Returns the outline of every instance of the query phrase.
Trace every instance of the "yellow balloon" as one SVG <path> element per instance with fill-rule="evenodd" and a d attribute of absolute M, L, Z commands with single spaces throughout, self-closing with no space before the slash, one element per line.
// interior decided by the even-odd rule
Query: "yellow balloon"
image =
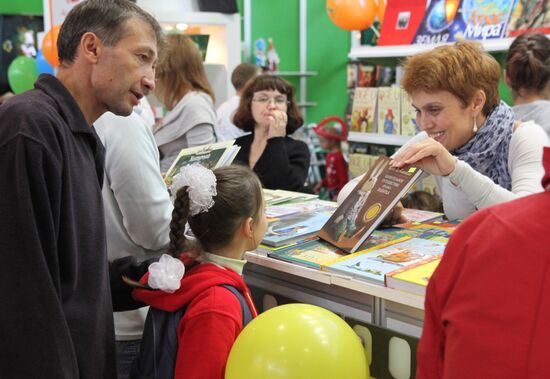
<path fill-rule="evenodd" d="M 244 328 L 232 347 L 228 360 L 225 373 L 225 379 L 261 378 L 266 379 L 302 379 L 306 378 L 325 379 L 366 379 L 370 377 L 363 346 L 359 338 L 350 326 L 334 313 L 320 307 L 306 304 L 285 304 L 271 309 L 261 314 Z"/>

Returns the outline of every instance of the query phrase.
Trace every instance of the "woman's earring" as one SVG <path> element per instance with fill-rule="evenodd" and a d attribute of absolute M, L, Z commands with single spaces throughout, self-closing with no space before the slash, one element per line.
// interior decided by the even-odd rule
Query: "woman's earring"
<path fill-rule="evenodd" d="M 477 124 L 476 117 L 474 114 L 473 122 L 474 120 L 473 127 L 473 132 L 476 133 L 477 133 L 478 129 Z"/>

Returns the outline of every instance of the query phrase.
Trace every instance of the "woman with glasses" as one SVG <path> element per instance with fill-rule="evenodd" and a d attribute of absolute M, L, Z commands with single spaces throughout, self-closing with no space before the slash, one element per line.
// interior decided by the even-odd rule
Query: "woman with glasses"
<path fill-rule="evenodd" d="M 292 85 L 279 77 L 268 75 L 262 75 L 251 80 L 245 88 L 238 108 L 233 117 L 234 124 L 244 131 L 252 133 L 237 139 L 235 143 L 241 147 L 235 160 L 250 167 L 259 177 L 264 188 L 298 191 L 303 190 L 309 169 L 310 155 L 307 145 L 302 141 L 294 139 L 288 136 L 302 126 L 303 120 L 295 100 L 295 91 Z"/>
<path fill-rule="evenodd" d="M 182 148 L 197 146 L 216 142 L 215 129 L 216 117 L 213 92 L 207 78 L 200 53 L 193 41 L 187 36 L 179 34 L 166 35 L 164 47 L 159 51 L 159 58 L 156 70 L 156 87 L 155 94 L 169 111 L 164 118 L 160 127 L 154 131 L 155 139 L 161 155 L 160 166 L 162 172 L 166 172 Z"/>

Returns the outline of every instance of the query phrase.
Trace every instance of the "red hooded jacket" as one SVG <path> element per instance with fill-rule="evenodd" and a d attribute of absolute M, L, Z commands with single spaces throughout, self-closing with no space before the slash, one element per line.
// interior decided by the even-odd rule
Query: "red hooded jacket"
<path fill-rule="evenodd" d="M 429 282 L 426 298 L 424 326 L 418 349 L 417 379 L 486 378 L 520 378 L 525 379 L 550 378 L 550 175 L 550 148 L 545 148 L 543 163 L 547 173 L 542 182 L 547 191 L 478 211 L 470 217 L 453 233 L 440 264 Z"/>
<path fill-rule="evenodd" d="M 239 301 L 235 295 L 219 285 L 231 285 L 240 291 L 244 295 L 254 318 L 257 314 L 248 289 L 242 277 L 233 270 L 209 263 L 204 263 L 195 266 L 186 272 L 182 279 L 180 289 L 173 293 L 168 293 L 160 290 L 134 289 L 133 294 L 134 298 L 156 308 L 167 311 L 175 311 L 187 305 L 187 308 L 178 327 L 179 345 L 174 378 L 179 379 L 223 379 L 227 359 L 231 348 L 235 340 L 242 329 L 242 311 Z M 147 282 L 148 273 L 141 280 L 142 284 Z"/>

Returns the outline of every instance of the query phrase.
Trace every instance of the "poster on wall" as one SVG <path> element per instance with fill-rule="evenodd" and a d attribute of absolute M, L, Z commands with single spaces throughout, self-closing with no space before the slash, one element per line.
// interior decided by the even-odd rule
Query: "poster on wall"
<path fill-rule="evenodd" d="M 414 44 L 433 44 L 438 43 L 453 42 L 457 39 L 463 38 L 463 31 L 465 26 L 464 21 L 461 15 L 461 0 L 434 0 L 430 2 L 420 26 L 417 31 L 413 41 Z"/>
<path fill-rule="evenodd" d="M 514 0 L 462 0 L 462 16 L 465 22 L 464 37 L 469 40 L 483 40 L 504 38 L 507 26 L 514 4 Z"/>
<path fill-rule="evenodd" d="M 508 27 L 507 34 L 508 37 L 515 37 L 526 32 L 535 32 L 549 34 L 550 32 L 550 7 L 549 0 L 517 0 L 511 15 Z"/>
<path fill-rule="evenodd" d="M 505 34 L 510 15 L 514 4 L 514 0 L 432 0 L 429 6 L 414 39 L 413 44 L 428 44 L 452 42 L 462 39 L 473 40 L 486 40 L 503 38 Z"/>

